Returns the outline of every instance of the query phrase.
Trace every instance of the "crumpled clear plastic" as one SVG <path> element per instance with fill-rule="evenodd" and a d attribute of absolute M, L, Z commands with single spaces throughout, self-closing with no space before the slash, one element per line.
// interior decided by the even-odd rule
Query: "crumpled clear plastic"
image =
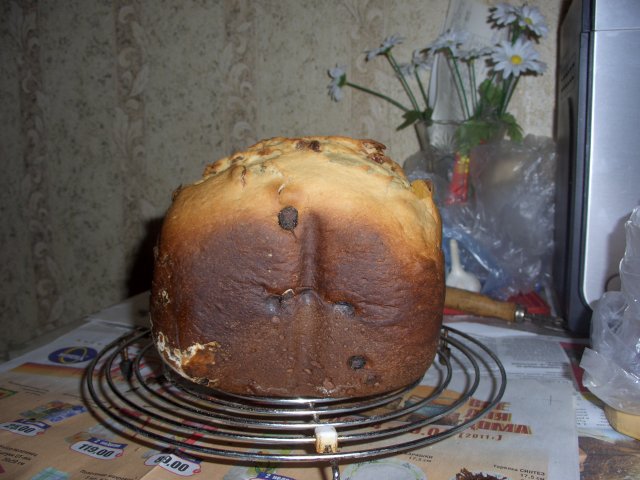
<path fill-rule="evenodd" d="M 591 392 L 612 408 L 634 415 L 640 415 L 640 205 L 634 209 L 625 225 L 626 235 L 626 249 L 619 268 L 621 283 L 621 292 L 606 292 L 597 302 L 591 318 L 591 348 L 585 349 L 580 366 L 584 369 L 583 383 Z"/>
<path fill-rule="evenodd" d="M 446 203 L 446 192 L 451 178 L 439 178 L 413 165 L 405 165 L 409 179 L 427 178 L 435 183 L 437 203 L 442 217 L 445 257 L 449 263 L 448 239 L 455 238 L 458 242 L 463 269 L 477 276 L 482 284 L 481 293 L 501 299 L 523 292 L 530 292 L 550 283 L 553 245 L 556 150 L 551 138 L 529 135 L 522 142 L 504 141 L 485 144 L 475 148 L 471 153 L 470 170 L 470 191 L 468 201 L 463 203 Z"/>

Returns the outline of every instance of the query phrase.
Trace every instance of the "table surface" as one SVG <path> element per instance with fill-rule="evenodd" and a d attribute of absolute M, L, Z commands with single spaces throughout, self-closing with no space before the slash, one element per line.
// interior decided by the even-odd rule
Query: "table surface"
<path fill-rule="evenodd" d="M 459 434 L 425 447 L 388 457 L 340 464 L 341 479 L 381 478 L 447 480 L 462 478 L 507 478 L 511 480 L 575 480 L 640 478 L 640 443 L 611 429 L 597 400 L 582 387 L 578 362 L 586 342 L 527 326 L 514 327 L 497 320 L 465 316 L 445 317 L 445 324 L 480 340 L 499 357 L 507 373 L 508 385 L 503 400 L 481 420 Z M 147 294 L 142 294 L 90 316 L 74 330 L 0 366 L 0 472 L 16 478 L 58 479 L 158 479 L 191 476 L 232 480 L 260 478 L 327 480 L 332 474 L 329 465 L 265 464 L 195 456 L 190 451 L 170 450 L 130 431 L 99 412 L 83 388 L 83 375 L 87 365 L 100 349 L 119 336 L 148 325 Z M 459 411 L 462 417 L 483 399 L 479 391 Z M 430 370 L 414 396 L 429 388 Z"/>

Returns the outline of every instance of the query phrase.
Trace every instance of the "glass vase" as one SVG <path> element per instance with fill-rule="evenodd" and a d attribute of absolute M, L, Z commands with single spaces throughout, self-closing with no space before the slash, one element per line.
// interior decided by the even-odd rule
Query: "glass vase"
<path fill-rule="evenodd" d="M 436 175 L 447 182 L 450 179 L 455 157 L 456 148 L 455 141 L 455 133 L 459 123 L 452 121 L 434 121 L 430 124 L 424 121 L 421 121 L 414 124 L 414 128 L 416 133 L 419 145 L 419 151 L 407 158 L 405 162 L 405 170 L 410 176 L 413 172 L 427 176 Z"/>

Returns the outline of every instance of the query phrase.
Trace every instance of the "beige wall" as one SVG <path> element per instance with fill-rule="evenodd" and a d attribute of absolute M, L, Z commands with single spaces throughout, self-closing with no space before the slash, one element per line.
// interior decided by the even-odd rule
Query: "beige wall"
<path fill-rule="evenodd" d="M 399 112 L 369 96 L 349 93 L 340 105 L 329 101 L 327 69 L 337 63 L 349 65 L 351 78 L 387 91 L 398 88 L 383 62 L 363 63 L 362 51 L 378 46 L 384 37 L 397 33 L 408 39 L 394 51 L 400 58 L 435 39 L 443 23 L 449 0 L 341 0 L 177 1 L 81 0 L 11 1 L 0 1 L 0 152 L 3 170 L 0 180 L 0 332 L 0 357 L 28 340 L 120 300 L 147 284 L 130 284 L 131 271 L 149 259 L 149 242 L 144 243 L 149 228 L 165 213 L 173 188 L 198 178 L 205 164 L 262 138 L 279 135 L 338 134 L 378 139 L 389 147 L 389 154 L 400 162 L 418 148 L 412 129 L 397 133 Z M 534 0 L 547 17 L 552 34 L 541 43 L 542 58 L 550 67 L 543 77 L 522 81 L 512 109 L 528 134 L 552 135 L 556 37 L 560 0 Z"/>

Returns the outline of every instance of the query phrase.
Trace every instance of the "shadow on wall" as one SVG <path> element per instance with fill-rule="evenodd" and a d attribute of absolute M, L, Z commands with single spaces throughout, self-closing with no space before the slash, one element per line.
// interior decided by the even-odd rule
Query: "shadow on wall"
<path fill-rule="evenodd" d="M 153 251 L 158 239 L 164 217 L 160 217 L 148 221 L 145 226 L 145 234 L 134 255 L 132 263 L 127 278 L 127 296 L 130 297 L 146 291 L 150 289 L 153 272 L 154 257 Z"/>

